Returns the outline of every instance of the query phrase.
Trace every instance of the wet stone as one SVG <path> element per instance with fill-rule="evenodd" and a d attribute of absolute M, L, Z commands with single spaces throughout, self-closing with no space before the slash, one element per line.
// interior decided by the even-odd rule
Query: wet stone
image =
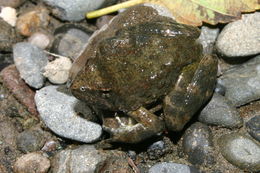
<path fill-rule="evenodd" d="M 32 87 L 37 88 L 37 89 L 42 87 L 44 83 L 45 79 L 45 78 L 42 74 L 42 72 L 43 68 L 47 65 L 48 59 L 46 55 L 43 51 L 43 50 L 35 46 L 25 42 L 20 42 L 22 43 L 18 43 L 13 46 L 13 56 L 16 67 L 17 68 L 19 72 L 21 77 L 25 80 L 26 83 Z"/>
<path fill-rule="evenodd" d="M 226 87 L 226 92 L 225 97 L 229 100 L 230 100 L 232 104 L 236 106 L 240 106 L 248 103 L 252 101 L 256 100 L 260 98 L 260 56 L 258 56 L 254 58 L 241 65 L 236 66 L 225 72 L 224 73 L 218 80 L 219 81 L 217 82 Z"/>
<path fill-rule="evenodd" d="M 256 13 L 246 14 L 242 15 L 242 19 L 234 22 L 232 22 L 226 25 L 219 35 L 218 40 L 217 38 L 216 46 L 219 52 L 224 55 L 228 57 L 237 57 L 255 55 L 259 53 L 260 53 L 260 42 L 258 38 L 260 34 L 260 12 L 254 12 Z"/>
<path fill-rule="evenodd" d="M 260 115 L 258 115 L 253 117 L 248 121 L 246 122 L 246 126 L 249 134 L 258 141 L 260 142 Z"/>
<path fill-rule="evenodd" d="M 240 116 L 238 112 L 234 106 L 233 106 L 229 100 L 227 100 L 224 96 L 217 94 L 219 93 L 214 93 L 214 94 L 211 100 L 210 101 L 204 108 L 201 112 L 199 116 L 199 121 L 210 125 L 215 125 L 223 127 L 232 128 L 234 128 L 241 127 L 243 123 L 243 119 Z"/>
<path fill-rule="evenodd" d="M 202 26 L 201 30 L 201 34 L 199 38 L 199 42 L 202 44 L 204 53 L 208 53 L 210 54 L 212 53 L 215 42 L 219 33 L 219 28 L 211 28 L 206 26 Z"/>
<path fill-rule="evenodd" d="M 199 165 L 211 165 L 215 163 L 214 157 L 212 153 L 213 151 L 213 144 L 211 130 L 205 125 L 201 123 L 197 122 L 190 126 L 185 132 L 183 139 L 183 151 L 188 155 L 188 159 L 192 164 Z"/>
<path fill-rule="evenodd" d="M 166 152 L 166 147 L 164 141 L 158 141 L 154 143 L 148 147 L 147 153 L 149 158 L 153 160 L 161 158 Z"/>
<path fill-rule="evenodd" d="M 90 143 L 95 141 L 99 139 L 102 133 L 102 129 L 100 125 L 89 121 L 84 119 L 77 115 L 78 111 L 82 114 L 88 114 L 85 116 L 93 116 L 92 112 L 86 104 L 71 96 L 69 92 L 65 86 L 47 86 L 36 92 L 35 98 L 36 106 L 42 120 L 47 126 L 49 128 L 54 132 L 59 135 L 66 138 L 83 142 Z M 81 109 L 77 108 L 80 107 Z"/>
<path fill-rule="evenodd" d="M 187 165 L 175 163 L 167 162 L 161 162 L 163 163 L 158 163 L 153 166 L 149 169 L 149 173 L 199 173 L 200 171 L 195 168 L 191 167 Z"/>
<path fill-rule="evenodd" d="M 248 171 L 259 172 L 260 170 L 260 145 L 246 136 L 238 133 L 233 133 L 231 134 L 227 134 L 220 137 L 218 141 L 221 153 L 227 161 L 241 169 Z"/>

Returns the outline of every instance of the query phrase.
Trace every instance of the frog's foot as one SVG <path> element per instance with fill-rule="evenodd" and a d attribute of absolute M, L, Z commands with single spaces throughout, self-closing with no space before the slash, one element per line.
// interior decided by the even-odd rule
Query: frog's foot
<path fill-rule="evenodd" d="M 185 68 L 182 73 L 179 77 L 178 81 L 171 92 L 165 97 L 164 102 L 164 118 L 166 125 L 169 130 L 177 131 L 182 130 L 184 126 L 191 118 L 210 97 L 212 94 L 215 85 L 217 70 L 217 59 L 209 55 L 205 55 L 199 63 L 190 65 Z"/>
<path fill-rule="evenodd" d="M 135 143 L 137 143 L 145 139 L 155 135 L 158 134 L 164 130 L 164 125 L 163 121 L 158 118 L 160 117 L 158 117 L 146 109 L 142 107 L 135 111 L 128 112 L 129 118 L 127 122 L 122 120 L 120 117 L 116 116 L 115 119 L 117 121 L 117 125 L 113 127 L 103 124 L 103 129 L 112 135 L 110 141 L 113 142 Z"/>

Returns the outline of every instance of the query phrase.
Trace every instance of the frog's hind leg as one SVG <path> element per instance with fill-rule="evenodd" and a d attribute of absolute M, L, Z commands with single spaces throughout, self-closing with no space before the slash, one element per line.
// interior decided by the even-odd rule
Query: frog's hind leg
<path fill-rule="evenodd" d="M 174 87 L 172 91 L 165 97 L 163 106 L 164 110 L 164 118 L 166 125 L 168 129 L 174 131 L 178 131 L 182 130 L 184 126 L 191 118 L 200 108 L 211 96 L 215 85 L 217 70 L 217 62 L 216 58 L 215 58 L 210 55 L 205 55 L 200 62 L 196 64 L 192 64 L 184 68 L 182 73 L 179 77 L 177 82 Z"/>
<path fill-rule="evenodd" d="M 133 125 L 131 122 L 127 124 L 121 121 L 122 120 L 118 117 L 114 117 L 118 121 L 119 127 L 117 128 L 113 128 L 106 126 L 103 125 L 104 130 L 111 134 L 111 139 L 108 139 L 112 142 L 136 143 L 140 142 L 163 131 L 164 129 L 164 124 L 162 120 L 157 116 L 148 110 L 142 107 L 134 111 L 132 111 L 127 113 L 130 118 L 130 119 L 134 119 L 137 123 L 133 123 Z"/>

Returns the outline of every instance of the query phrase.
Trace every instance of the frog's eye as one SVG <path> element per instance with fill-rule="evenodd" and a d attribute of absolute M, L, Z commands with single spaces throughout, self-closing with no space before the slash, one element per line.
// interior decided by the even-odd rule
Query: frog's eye
<path fill-rule="evenodd" d="M 80 91 L 85 92 L 86 91 L 86 87 L 82 86 L 80 87 Z"/>

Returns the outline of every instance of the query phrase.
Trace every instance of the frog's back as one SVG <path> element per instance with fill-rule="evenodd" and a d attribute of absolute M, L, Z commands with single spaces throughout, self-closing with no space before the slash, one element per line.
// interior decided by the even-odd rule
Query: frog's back
<path fill-rule="evenodd" d="M 174 86 L 183 67 L 200 60 L 202 49 L 201 45 L 197 44 L 195 41 L 199 34 L 197 28 L 170 22 L 160 22 L 139 24 L 126 30 L 120 30 L 114 37 L 103 40 L 100 44 L 101 44 L 94 62 L 97 66 L 102 78 L 106 81 L 106 85 L 110 88 L 109 92 L 110 98 L 107 98 L 110 103 L 120 110 L 127 111 L 136 109 L 141 106 L 151 104 L 166 95 Z"/>

